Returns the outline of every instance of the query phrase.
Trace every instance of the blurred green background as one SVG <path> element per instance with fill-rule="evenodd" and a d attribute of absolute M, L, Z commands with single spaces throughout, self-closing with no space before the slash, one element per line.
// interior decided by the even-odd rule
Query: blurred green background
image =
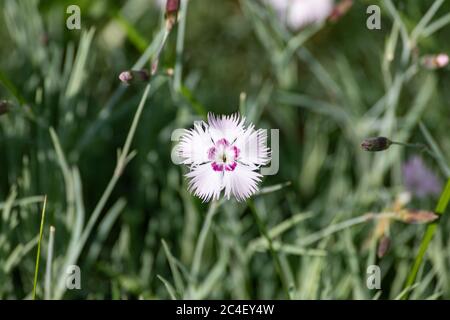
<path fill-rule="evenodd" d="M 423 55 L 450 52 L 450 2 L 445 0 L 424 27 L 419 24 L 435 1 L 355 1 L 350 11 L 335 23 L 330 22 L 300 30 L 288 30 L 262 0 L 190 0 L 180 13 L 182 18 L 169 37 L 132 146 L 138 153 L 126 168 L 96 219 L 89 220 L 114 172 L 117 151 L 125 141 L 134 113 L 143 93 L 144 85 L 123 86 L 118 79 L 120 72 L 131 68 L 141 57 L 147 67 L 164 24 L 164 11 L 152 0 L 107 1 L 7 0 L 0 2 L 0 100 L 8 100 L 11 110 L 0 117 L 0 299 L 31 298 L 43 196 L 48 195 L 37 290 L 37 298 L 120 299 L 217 298 L 286 298 L 274 260 L 247 204 L 228 201 L 220 204 L 207 236 L 197 275 L 192 273 L 193 255 L 209 207 L 188 193 L 184 177 L 185 169 L 170 162 L 172 130 L 187 128 L 210 112 L 229 114 L 239 111 L 258 127 L 280 129 L 280 169 L 277 175 L 265 177 L 262 185 L 264 192 L 253 199 L 254 207 L 272 237 L 291 299 L 347 299 L 396 298 L 401 292 L 426 227 L 395 222 L 388 228 L 391 247 L 382 259 L 376 257 L 378 239 L 372 235 L 377 222 L 352 223 L 366 212 L 385 212 L 405 188 L 401 165 L 418 150 L 394 146 L 379 155 L 362 151 L 359 145 L 365 137 L 383 135 L 404 142 L 425 143 L 442 154 L 438 161 L 422 153 L 425 163 L 445 182 L 450 151 L 450 79 L 448 69 L 427 70 L 419 64 Z M 418 276 L 411 298 L 450 298 L 450 221 L 444 216 Z M 81 267 L 81 290 L 65 290 L 64 285 L 68 260 Z M 366 8 L 373 3 L 381 6 L 382 30 L 366 29 Z M 65 26 L 67 5 L 76 4 L 81 8 L 81 30 L 68 30 Z M 381 267 L 381 290 L 368 290 L 366 267 L 374 263 Z M 45 280 L 50 225 L 56 227 L 51 276 Z M 438 197 L 430 196 L 421 199 L 414 197 L 407 207 L 433 210 Z M 84 233 L 90 220 L 93 228 Z"/>

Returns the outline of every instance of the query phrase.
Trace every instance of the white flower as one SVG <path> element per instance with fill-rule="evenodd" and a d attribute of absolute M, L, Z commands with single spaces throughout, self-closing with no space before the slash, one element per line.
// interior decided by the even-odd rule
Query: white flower
<path fill-rule="evenodd" d="M 194 128 L 184 132 L 177 147 L 177 152 L 183 163 L 189 166 L 190 170 L 186 175 L 189 181 L 189 190 L 205 202 L 219 198 L 223 189 L 226 199 L 232 195 L 239 201 L 244 200 L 257 192 L 262 176 L 257 170 L 270 161 L 271 156 L 270 151 L 267 147 L 267 131 L 261 129 L 255 130 L 253 125 L 245 126 L 245 119 L 236 114 L 229 116 L 217 116 L 208 113 L 208 123 L 202 122 L 194 123 Z"/>
<path fill-rule="evenodd" d="M 325 21 L 332 11 L 334 6 L 334 0 L 267 0 L 269 4 L 273 7 L 282 21 L 287 24 L 288 27 L 294 30 L 297 30 L 305 26 L 310 24 Z"/>

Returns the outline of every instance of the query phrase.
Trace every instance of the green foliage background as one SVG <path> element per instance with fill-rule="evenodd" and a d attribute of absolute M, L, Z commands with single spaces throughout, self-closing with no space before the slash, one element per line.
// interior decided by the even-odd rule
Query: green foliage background
<path fill-rule="evenodd" d="M 349 299 L 396 298 L 401 293 L 425 227 L 396 223 L 390 227 L 391 248 L 383 259 L 376 259 L 376 244 L 371 237 L 375 223 L 351 223 L 367 212 L 384 212 L 404 189 L 401 165 L 415 151 L 394 146 L 382 154 L 363 153 L 358 144 L 368 136 L 384 135 L 400 141 L 426 143 L 443 154 L 436 160 L 423 156 L 444 181 L 448 175 L 450 110 L 449 69 L 426 71 L 419 64 L 422 55 L 450 52 L 450 1 L 356 1 L 350 12 L 339 21 L 295 32 L 286 29 L 262 0 L 189 0 L 186 20 L 182 19 L 168 41 L 132 146 L 138 153 L 123 173 L 83 246 L 79 239 L 115 169 L 117 149 L 122 147 L 145 86 L 123 87 L 117 79 L 121 71 L 129 69 L 141 56 L 152 57 L 164 22 L 163 14 L 152 0 L 107 1 L 7 0 L 0 2 L 0 99 L 11 101 L 11 112 L 0 117 L 0 298 L 7 299 L 31 298 L 43 195 L 48 195 L 48 200 L 37 294 L 39 298 L 124 299 L 207 298 L 287 298 L 268 247 L 247 204 L 231 201 L 219 204 L 206 239 L 198 276 L 191 272 L 194 252 L 209 207 L 188 194 L 182 168 L 170 162 L 172 130 L 187 127 L 210 112 L 230 114 L 239 111 L 259 127 L 280 129 L 280 172 L 263 179 L 264 192 L 253 199 L 254 207 L 273 239 L 282 274 L 289 286 L 289 297 L 297 299 Z M 444 214 L 412 293 L 411 298 L 450 298 L 450 221 Z M 65 290 L 59 285 L 65 280 L 65 263 L 78 251 L 75 262 L 81 268 L 82 290 Z M 79 4 L 82 14 L 82 31 L 69 31 L 65 26 L 67 5 Z M 366 29 L 366 7 L 373 3 L 382 7 L 382 30 Z M 44 286 L 50 224 L 56 227 L 52 273 L 47 290 Z M 366 267 L 377 263 L 382 269 L 382 290 L 369 290 L 366 285 Z M 408 206 L 432 211 L 437 199 L 414 199 Z M 423 29 L 419 23 L 432 5 L 443 4 Z M 173 67 L 182 80 L 178 82 L 166 72 Z M 440 21 L 443 26 L 430 34 L 431 26 Z M 53 141 L 49 129 L 55 129 Z"/>

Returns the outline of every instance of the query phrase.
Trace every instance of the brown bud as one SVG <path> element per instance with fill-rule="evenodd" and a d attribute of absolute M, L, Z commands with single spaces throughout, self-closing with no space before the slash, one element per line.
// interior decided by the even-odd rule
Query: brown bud
<path fill-rule="evenodd" d="M 177 21 L 178 13 L 180 5 L 180 0 L 167 0 L 166 5 L 166 27 L 169 32 L 172 29 L 176 22 Z"/>
<path fill-rule="evenodd" d="M 438 219 L 439 216 L 433 212 L 421 210 L 407 209 L 405 209 L 398 212 L 398 218 L 402 221 L 406 223 L 413 224 L 422 224 L 431 222 L 437 219 Z"/>
<path fill-rule="evenodd" d="M 389 237 L 385 235 L 380 239 L 377 250 L 377 255 L 380 259 L 381 258 L 386 254 L 390 247 L 391 241 Z"/>
<path fill-rule="evenodd" d="M 328 19 L 332 22 L 336 22 L 350 10 L 353 5 L 353 0 L 343 0 L 337 4 L 333 9 Z"/>
<path fill-rule="evenodd" d="M 8 113 L 9 109 L 10 109 L 10 105 L 8 101 L 4 100 L 2 101 L 0 101 L 0 116 L 5 114 Z"/>
<path fill-rule="evenodd" d="M 392 143 L 388 138 L 384 137 L 375 137 L 373 138 L 368 138 L 364 140 L 361 144 L 362 149 L 366 151 L 372 152 L 376 152 L 385 150 L 389 148 Z"/>
<path fill-rule="evenodd" d="M 179 9 L 180 5 L 180 0 L 167 0 L 166 5 L 166 15 L 177 13 Z"/>
<path fill-rule="evenodd" d="M 144 70 L 130 70 L 122 72 L 119 76 L 120 81 L 128 85 L 135 83 L 144 82 L 148 82 L 150 79 L 150 75 L 148 71 L 143 69 Z"/>

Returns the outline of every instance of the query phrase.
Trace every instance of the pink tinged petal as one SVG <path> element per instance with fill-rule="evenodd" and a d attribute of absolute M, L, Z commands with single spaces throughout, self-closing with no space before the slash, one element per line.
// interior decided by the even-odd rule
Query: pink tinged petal
<path fill-rule="evenodd" d="M 236 160 L 239 156 L 240 154 L 240 149 L 238 147 L 234 146 L 232 148 L 234 152 L 234 156 Z"/>
<path fill-rule="evenodd" d="M 218 141 L 216 143 L 217 146 L 228 147 L 229 145 L 229 143 L 227 139 L 223 138 Z"/>
<path fill-rule="evenodd" d="M 438 54 L 436 57 L 436 63 L 438 67 L 445 67 L 449 62 L 449 56 L 446 54 Z"/>
<path fill-rule="evenodd" d="M 249 165 L 259 166 L 264 165 L 270 162 L 271 158 L 271 153 L 270 148 L 267 147 L 267 130 L 261 129 L 255 131 L 253 126 L 251 126 L 245 130 L 245 131 L 236 141 L 234 145 L 239 150 L 238 154 L 238 158 L 239 162 Z"/>
<path fill-rule="evenodd" d="M 224 168 L 224 165 L 223 164 L 219 164 L 215 162 L 212 162 L 211 165 L 212 169 L 217 172 L 222 172 Z"/>
<path fill-rule="evenodd" d="M 119 78 L 121 82 L 128 84 L 133 78 L 133 77 L 130 71 L 125 71 L 121 73 L 120 72 Z"/>
<path fill-rule="evenodd" d="M 208 159 L 211 161 L 215 158 L 217 151 L 216 147 L 211 147 L 208 151 Z"/>
<path fill-rule="evenodd" d="M 211 200 L 219 199 L 220 194 L 222 189 L 222 172 L 217 172 L 211 169 L 211 163 L 207 163 L 192 168 L 190 172 L 185 175 L 189 180 L 188 184 L 189 186 L 189 191 L 199 198 L 204 202 L 207 202 Z"/>
<path fill-rule="evenodd" d="M 233 162 L 233 163 L 229 165 L 225 165 L 225 170 L 228 171 L 234 171 L 237 165 L 237 162 Z"/>
<path fill-rule="evenodd" d="M 209 112 L 208 117 L 209 132 L 214 142 L 218 142 L 219 140 L 224 139 L 231 143 L 238 137 L 243 133 L 244 129 L 245 118 L 241 118 L 238 114 L 234 114 L 229 116 L 221 115 L 223 116 L 216 116 Z"/>
<path fill-rule="evenodd" d="M 238 201 L 242 201 L 250 197 L 255 194 L 258 190 L 258 183 L 261 181 L 262 175 L 257 172 L 252 170 L 252 167 L 244 165 L 238 164 L 233 171 L 226 171 L 224 175 L 223 182 L 225 190 L 224 192 L 227 199 L 230 199 L 231 193 Z"/>
<path fill-rule="evenodd" d="M 180 139 L 180 141 L 177 147 L 177 151 L 182 160 L 182 163 L 196 165 L 204 163 L 210 160 L 209 158 L 211 150 L 213 146 L 212 141 L 207 129 L 207 125 L 203 122 L 194 124 L 194 128 L 189 130 L 185 130 L 185 132 Z"/>

